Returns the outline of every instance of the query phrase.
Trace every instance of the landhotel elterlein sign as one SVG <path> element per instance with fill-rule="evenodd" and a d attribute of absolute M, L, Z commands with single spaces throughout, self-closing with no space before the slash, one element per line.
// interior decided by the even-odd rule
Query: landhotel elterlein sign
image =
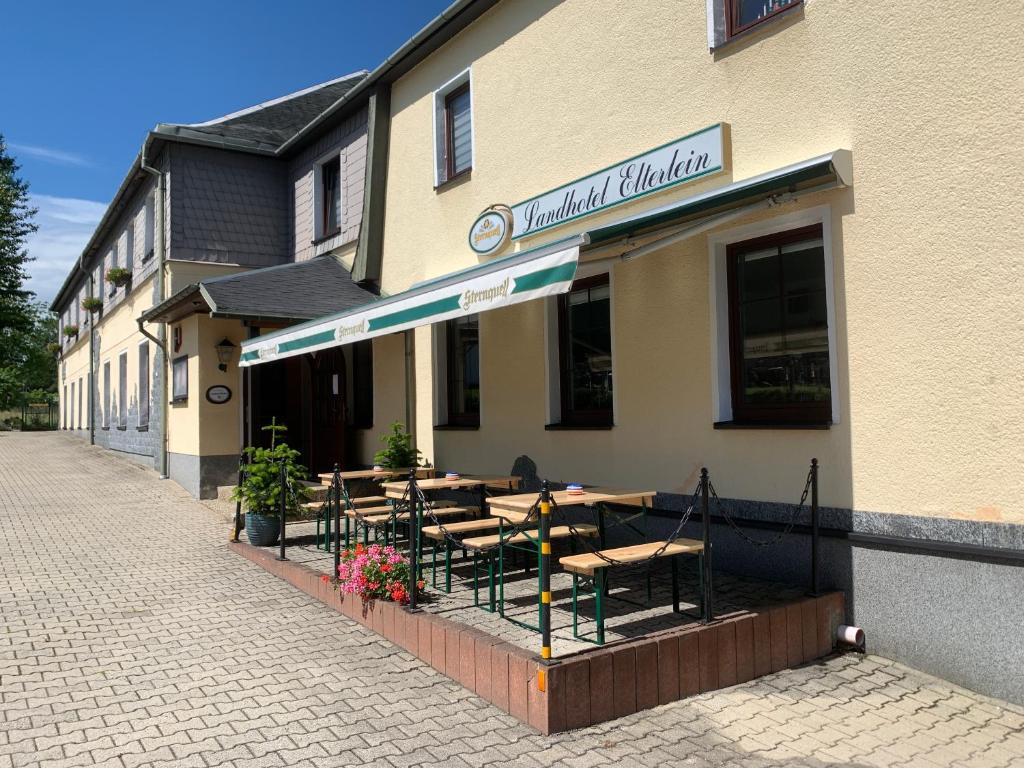
<path fill-rule="evenodd" d="M 727 165 L 728 125 L 719 123 L 666 144 L 607 168 L 512 206 L 513 225 L 512 240 L 528 236 L 633 200 L 660 191 L 723 171 Z"/>

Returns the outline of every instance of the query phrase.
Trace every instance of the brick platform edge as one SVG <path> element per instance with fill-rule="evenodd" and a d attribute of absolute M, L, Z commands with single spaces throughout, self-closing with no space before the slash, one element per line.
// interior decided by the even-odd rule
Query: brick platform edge
<path fill-rule="evenodd" d="M 546 693 L 538 688 L 539 657 L 474 628 L 423 611 L 410 612 L 389 601 L 362 605 L 361 600 L 340 594 L 314 570 L 302 564 L 277 560 L 274 551 L 255 548 L 244 543 L 229 543 L 230 549 L 412 654 L 496 706 L 546 735 L 614 719 L 699 693 L 726 687 L 818 659 L 832 652 L 837 628 L 844 621 L 845 601 L 840 591 L 732 618 L 726 617 L 712 624 L 662 632 L 570 656 L 548 667 Z"/>

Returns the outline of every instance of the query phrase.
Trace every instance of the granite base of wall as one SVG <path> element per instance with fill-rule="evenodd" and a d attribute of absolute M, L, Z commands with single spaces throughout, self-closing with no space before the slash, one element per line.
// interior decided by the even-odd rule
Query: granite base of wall
<path fill-rule="evenodd" d="M 700 693 L 727 687 L 831 654 L 837 629 L 845 613 L 844 597 L 839 591 L 718 621 L 711 624 L 661 632 L 569 656 L 544 666 L 537 656 L 475 628 L 423 611 L 410 611 L 391 602 L 362 603 L 357 597 L 343 595 L 321 579 L 322 574 L 302 564 L 277 560 L 274 551 L 256 548 L 242 542 L 229 544 L 230 549 L 415 656 L 544 735 L 579 728 L 617 718 Z"/>
<path fill-rule="evenodd" d="M 168 456 L 168 476 L 184 488 L 195 498 L 204 499 L 216 498 L 218 486 L 236 485 L 239 460 L 239 454 L 200 456 L 170 452 Z"/>

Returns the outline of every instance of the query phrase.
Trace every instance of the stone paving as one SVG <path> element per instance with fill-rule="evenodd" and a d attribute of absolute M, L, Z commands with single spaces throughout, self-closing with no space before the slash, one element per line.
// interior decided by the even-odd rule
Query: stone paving
<path fill-rule="evenodd" d="M 0 434 L 0 766 L 337 766 L 360 765 L 548 766 L 646 765 L 811 766 L 999 766 L 1024 765 L 1024 710 L 979 696 L 878 657 L 842 656 L 572 733 L 543 738 L 395 647 L 226 550 L 227 519 L 134 463 L 63 434 Z"/>

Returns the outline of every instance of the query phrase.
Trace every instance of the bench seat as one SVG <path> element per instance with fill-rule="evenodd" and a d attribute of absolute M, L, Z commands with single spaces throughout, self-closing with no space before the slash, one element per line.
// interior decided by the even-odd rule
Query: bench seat
<path fill-rule="evenodd" d="M 648 543 L 617 548 L 601 550 L 602 555 L 619 562 L 615 564 L 625 564 L 643 561 L 655 554 L 665 544 L 663 540 Z M 593 553 L 584 553 L 560 558 L 559 562 L 565 570 L 582 575 L 591 576 L 599 569 L 606 568 L 612 565 Z M 688 539 L 677 539 L 666 546 L 660 557 L 669 557 L 681 554 L 697 554 L 703 551 L 703 544 L 700 540 Z"/>
<path fill-rule="evenodd" d="M 390 513 L 364 516 L 360 510 L 360 518 L 362 522 L 370 526 L 383 525 L 388 523 L 393 519 L 400 521 L 408 521 L 410 516 L 407 512 L 400 513 L 394 516 Z M 476 506 L 456 507 L 449 507 L 435 508 L 433 513 L 435 517 L 451 517 L 461 515 L 478 515 L 480 510 Z M 429 515 L 425 513 L 423 518 L 430 519 Z"/>
<path fill-rule="evenodd" d="M 444 524 L 445 532 L 441 531 L 441 526 L 434 525 L 425 527 L 422 530 L 423 535 L 430 539 L 443 540 L 446 532 L 452 534 L 471 533 L 496 529 L 501 525 L 501 521 L 496 518 L 484 518 Z"/>
<path fill-rule="evenodd" d="M 500 534 L 469 538 L 465 539 L 462 543 L 467 549 L 480 550 L 492 549 L 500 544 L 519 544 L 537 541 L 536 531 L 533 536 L 525 533 L 520 533 L 504 540 Z M 567 526 L 554 526 L 549 530 L 551 540 L 569 537 L 573 535 L 571 528 Z M 598 528 L 591 524 L 581 524 L 574 526 L 577 533 L 587 536 L 597 536 Z"/>

